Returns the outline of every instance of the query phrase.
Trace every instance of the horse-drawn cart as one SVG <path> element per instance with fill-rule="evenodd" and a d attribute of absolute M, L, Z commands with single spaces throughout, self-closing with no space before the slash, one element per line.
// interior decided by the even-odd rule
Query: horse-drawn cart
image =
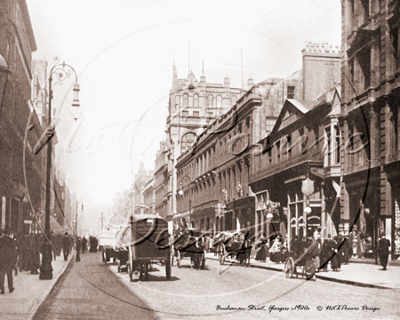
<path fill-rule="evenodd" d="M 140 279 L 147 278 L 149 265 L 156 263 L 159 263 L 165 267 L 167 281 L 171 279 L 171 270 L 170 247 L 167 221 L 158 215 L 142 215 L 135 215 L 131 216 L 130 225 L 131 241 L 128 246 L 128 255 L 127 266 L 130 280 L 133 281 L 133 274 L 137 269 L 140 273 Z"/>
<path fill-rule="evenodd" d="M 316 243 L 312 243 L 309 247 L 303 246 L 300 251 L 294 251 L 288 252 L 284 264 L 284 269 L 286 278 L 291 278 L 295 275 L 297 279 L 299 274 L 309 280 L 311 279 L 315 281 L 316 280 L 315 273 L 317 268 L 314 259 L 315 259 Z M 302 271 L 298 273 L 298 267 Z"/>
<path fill-rule="evenodd" d="M 240 265 L 245 265 L 250 266 L 250 257 L 252 245 L 249 239 L 247 239 L 247 233 L 237 232 L 233 233 L 225 231 L 226 232 L 222 232 L 215 237 L 213 245 L 215 250 L 218 254 L 220 264 L 223 265 L 227 258 L 233 259 L 237 259 Z"/>
<path fill-rule="evenodd" d="M 199 230 L 194 228 L 188 228 L 186 229 L 181 229 L 176 232 L 174 238 L 174 242 L 173 246 L 174 256 L 172 260 L 175 259 L 177 263 L 178 268 L 182 267 L 181 266 L 181 262 L 183 258 L 190 258 L 191 263 L 191 267 L 204 269 L 205 265 L 206 257 L 205 234 Z"/>

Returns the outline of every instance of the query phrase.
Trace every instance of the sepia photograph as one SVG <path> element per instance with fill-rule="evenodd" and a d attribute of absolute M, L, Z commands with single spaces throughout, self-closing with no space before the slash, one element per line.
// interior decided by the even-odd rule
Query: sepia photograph
<path fill-rule="evenodd" d="M 148 320 L 308 319 L 400 319 L 400 0 L 221 0 L 193 2 L 177 0 L 0 0 L 0 320 L 100 320 L 141 319 Z"/>

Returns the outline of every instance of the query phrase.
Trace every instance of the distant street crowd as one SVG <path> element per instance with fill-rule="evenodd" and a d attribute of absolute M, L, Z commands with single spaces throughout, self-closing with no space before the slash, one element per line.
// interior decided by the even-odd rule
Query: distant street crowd
<path fill-rule="evenodd" d="M 9 292 L 14 292 L 13 279 L 13 275 L 18 275 L 18 272 L 27 271 L 34 275 L 38 275 L 41 264 L 41 255 L 44 251 L 44 245 L 46 242 L 44 235 L 40 233 L 36 234 L 24 234 L 19 237 L 8 228 L 4 230 L 0 228 L 0 293 L 4 295 L 4 285 L 5 275 L 7 275 L 7 280 Z M 63 253 L 64 260 L 67 261 L 72 249 L 75 248 L 76 254 L 76 261 L 80 262 L 80 253 L 97 252 L 98 242 L 97 238 L 93 236 L 89 236 L 88 238 L 70 235 L 66 232 L 62 234 L 52 232 L 50 239 L 52 247 L 52 253 L 54 260 Z"/>

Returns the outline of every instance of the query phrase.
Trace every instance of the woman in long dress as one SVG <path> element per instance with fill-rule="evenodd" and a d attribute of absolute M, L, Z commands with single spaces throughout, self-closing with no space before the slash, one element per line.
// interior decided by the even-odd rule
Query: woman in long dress
<path fill-rule="evenodd" d="M 266 261 L 267 253 L 267 249 L 266 244 L 267 240 L 262 236 L 256 245 L 257 254 L 256 255 L 255 260 L 259 261 L 264 262 Z"/>

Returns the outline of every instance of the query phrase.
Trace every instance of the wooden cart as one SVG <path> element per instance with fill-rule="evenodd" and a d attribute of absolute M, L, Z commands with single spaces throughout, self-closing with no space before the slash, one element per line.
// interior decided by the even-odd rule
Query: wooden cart
<path fill-rule="evenodd" d="M 140 281 L 144 278 L 148 278 L 148 268 L 150 264 L 159 263 L 166 266 L 165 267 L 167 281 L 171 279 L 171 267 L 169 238 L 167 221 L 158 215 L 146 215 L 135 215 L 131 216 L 130 224 L 131 238 L 132 240 L 128 247 L 129 254 L 127 264 L 128 271 L 130 280 L 133 281 L 133 274 L 136 270 L 140 271 Z"/>

